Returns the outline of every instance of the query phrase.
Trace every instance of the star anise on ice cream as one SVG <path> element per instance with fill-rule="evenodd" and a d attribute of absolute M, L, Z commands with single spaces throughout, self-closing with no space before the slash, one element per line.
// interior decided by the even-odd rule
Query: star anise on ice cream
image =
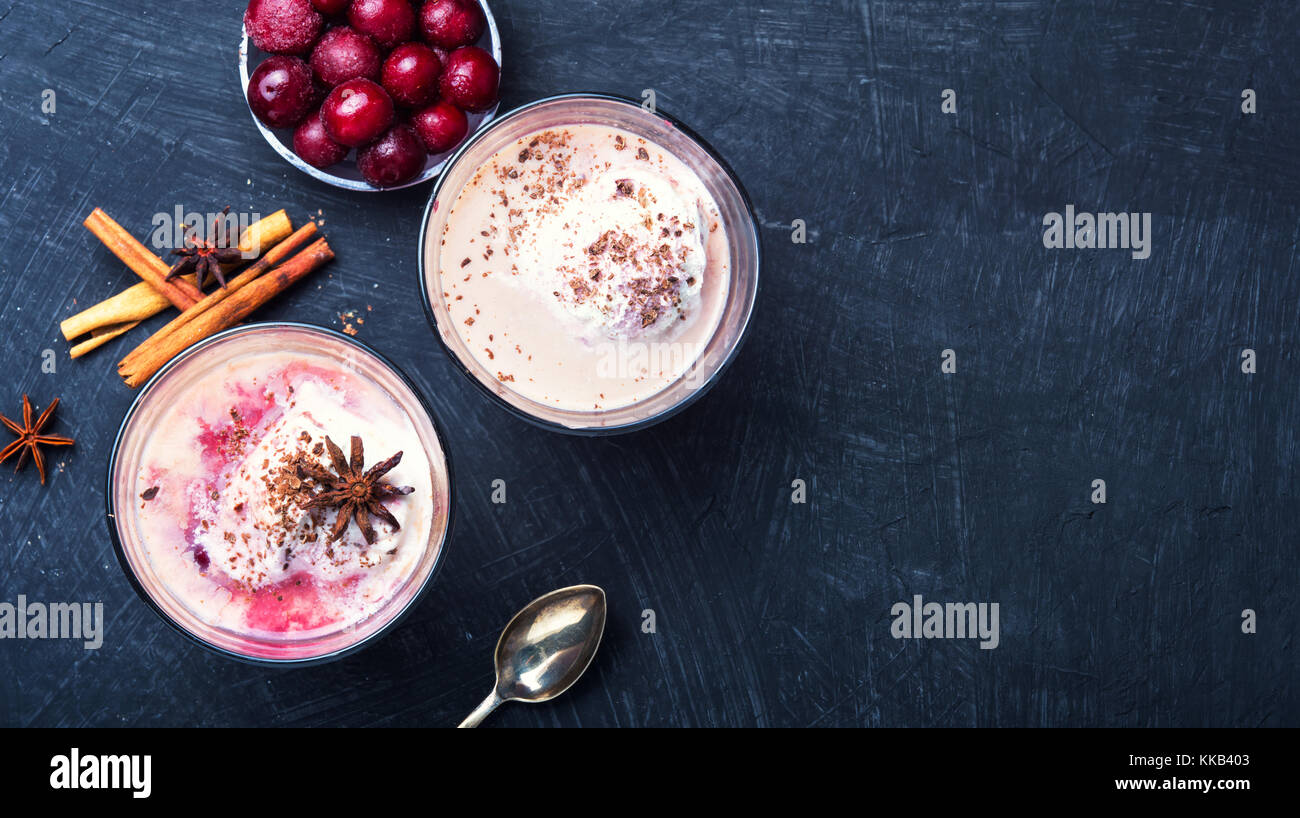
<path fill-rule="evenodd" d="M 393 514 L 382 504 L 384 500 L 409 494 L 415 490 L 411 487 L 397 487 L 380 479 L 398 465 L 402 457 L 402 451 L 364 471 L 363 441 L 357 436 L 351 436 L 351 463 L 346 459 L 343 452 L 330 438 L 326 437 L 325 444 L 334 469 L 334 473 L 313 462 L 298 466 L 298 475 L 321 490 L 309 494 L 303 508 L 338 508 L 338 516 L 328 538 L 331 542 L 340 538 L 346 530 L 351 520 L 355 520 L 367 543 L 374 544 L 376 535 L 370 520 L 375 517 L 389 524 L 393 530 L 400 530 L 400 524 Z"/>
<path fill-rule="evenodd" d="M 209 239 L 202 239 L 192 233 L 186 235 L 184 247 L 172 251 L 173 255 L 183 256 L 168 272 L 166 279 L 169 280 L 188 272 L 197 272 L 198 284 L 202 286 L 209 274 L 225 289 L 226 283 L 221 264 L 238 262 L 242 256 L 237 239 L 233 240 L 227 235 L 225 217 L 231 208 L 227 206 L 223 211 L 220 218 L 214 220 Z"/>

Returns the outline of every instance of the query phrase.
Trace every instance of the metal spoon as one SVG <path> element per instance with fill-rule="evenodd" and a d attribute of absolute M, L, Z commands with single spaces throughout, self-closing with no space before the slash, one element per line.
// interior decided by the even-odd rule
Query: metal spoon
<path fill-rule="evenodd" d="M 557 590 L 536 599 L 515 615 L 503 631 L 495 651 L 496 683 L 492 692 L 458 727 L 476 727 L 504 701 L 545 702 L 565 692 L 585 671 L 594 657 L 602 637 L 606 618 L 606 598 L 603 589 L 593 585 L 579 585 Z"/>

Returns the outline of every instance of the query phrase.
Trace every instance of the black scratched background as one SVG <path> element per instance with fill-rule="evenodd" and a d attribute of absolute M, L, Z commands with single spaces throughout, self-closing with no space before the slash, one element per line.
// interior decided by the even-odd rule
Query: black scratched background
<path fill-rule="evenodd" d="M 378 196 L 337 192 L 293 171 L 260 138 L 243 103 L 235 65 L 242 2 L 0 0 L 0 411 L 14 417 L 24 391 L 39 405 L 64 398 L 54 430 L 77 437 L 75 450 L 56 452 L 50 485 L 0 469 L 0 600 L 103 601 L 107 640 L 99 652 L 65 641 L 0 641 L 0 723 L 7 725 L 454 725 L 492 686 L 490 657 L 501 625 L 528 600 L 557 586 L 590 581 L 608 590 L 612 618 L 596 665 L 574 690 L 550 706 L 506 705 L 489 723 L 496 726 L 799 725 L 1293 725 L 1297 722 L 1297 467 L 1300 190 L 1300 2 L 1239 0 L 1087 2 L 495 0 L 505 49 L 504 108 L 563 91 L 657 92 L 658 104 L 702 133 L 734 166 L 755 201 L 765 256 L 762 287 L 748 342 L 721 384 L 688 411 L 649 431 L 599 441 L 552 435 L 507 416 L 458 375 L 434 341 L 416 297 L 416 234 L 430 186 Z M 340 312 L 364 316 L 358 337 L 397 361 L 429 399 L 447 433 L 456 471 L 458 525 L 433 590 L 400 628 L 363 653 L 323 667 L 271 671 L 216 658 L 169 630 L 134 594 L 113 557 L 103 515 L 104 468 L 119 421 L 133 398 L 113 364 L 147 334 L 141 329 L 82 360 L 70 361 L 57 322 L 135 280 L 80 224 L 95 205 L 145 236 L 153 215 L 176 207 L 320 215 L 338 261 L 258 315 L 341 327 Z M 893 640 L 889 607 L 916 594 L 930 600 L 999 602 L 1001 647 L 981 652 L 973 641 Z M 1044 249 L 1042 215 L 1072 202 L 1081 211 L 1151 211 L 1155 231 L 1149 260 L 1121 251 Z M 1241 113 L 1241 89 L 1257 91 L 1258 114 Z M 956 90 L 958 114 L 940 113 L 942 89 Z M 1107 481 L 1108 503 L 1090 503 L 1092 479 Z M 1240 372 L 1239 353 L 1256 349 L 1258 373 Z M 1258 612 L 1258 634 L 1240 632 L 1244 608 Z M 944 348 L 957 351 L 957 374 L 939 372 Z M 509 486 L 505 506 L 488 501 L 496 478 Z M 808 503 L 791 503 L 792 480 L 807 481 Z M 658 633 L 641 633 L 641 610 L 656 611 Z M 807 222 L 808 243 L 791 242 L 792 220 Z M 41 372 L 45 349 L 58 352 L 57 372 Z M 55 90 L 57 111 L 41 113 L 43 90 Z"/>

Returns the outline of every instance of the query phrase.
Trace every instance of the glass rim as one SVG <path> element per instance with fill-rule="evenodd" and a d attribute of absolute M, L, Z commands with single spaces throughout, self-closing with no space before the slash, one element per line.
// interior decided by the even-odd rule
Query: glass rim
<path fill-rule="evenodd" d="M 446 547 L 451 539 L 455 521 L 454 482 L 452 458 L 442 429 L 427 400 L 409 377 L 389 359 L 365 343 L 330 328 L 301 322 L 283 321 L 264 321 L 236 326 L 195 342 L 170 360 L 143 384 L 124 415 L 115 435 L 105 474 L 105 498 L 106 520 L 115 555 L 132 588 L 165 623 L 192 642 L 216 654 L 245 663 L 264 666 L 303 666 L 330 662 L 354 653 L 371 644 L 394 629 L 426 596 L 444 560 Z M 442 452 L 448 487 L 447 520 L 433 563 L 420 587 L 403 607 L 372 634 L 355 643 L 323 655 L 299 658 L 254 657 L 211 643 L 191 631 L 166 612 L 147 590 L 130 563 L 117 523 L 113 481 L 128 426 L 160 379 L 203 349 L 226 338 L 267 329 L 305 330 L 344 342 L 371 356 L 387 368 L 409 389 L 428 418 Z"/>
<path fill-rule="evenodd" d="M 572 426 L 538 417 L 511 403 L 475 376 L 442 336 L 427 283 L 426 246 L 428 226 L 449 173 L 439 173 L 421 219 L 418 253 L 418 282 L 426 317 L 439 344 L 456 369 L 494 402 L 519 419 L 548 430 L 575 436 L 603 436 L 637 431 L 664 421 L 689 407 L 713 387 L 737 356 L 748 335 L 761 284 L 762 248 L 757 219 L 750 196 L 733 168 L 709 142 L 679 119 L 656 106 L 652 116 L 662 119 L 696 143 L 724 173 L 739 195 L 754 238 L 754 293 L 746 307 L 736 341 L 705 382 L 671 406 L 651 416 L 615 426 Z M 536 108 L 556 102 L 586 100 L 617 103 L 645 111 L 641 103 L 629 97 L 605 92 L 568 92 L 540 98 L 515 108 L 485 124 L 467 139 L 446 162 L 444 171 L 451 171 L 468 152 L 491 133 Z"/>

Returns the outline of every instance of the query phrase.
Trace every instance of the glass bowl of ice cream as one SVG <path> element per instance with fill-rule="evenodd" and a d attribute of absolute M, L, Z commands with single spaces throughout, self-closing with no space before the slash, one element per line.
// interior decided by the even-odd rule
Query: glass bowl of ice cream
<path fill-rule="evenodd" d="M 663 112 L 651 112 L 632 100 L 599 94 L 572 94 L 544 99 L 510 112 L 479 132 L 458 151 L 439 178 L 426 211 L 420 245 L 420 283 L 429 317 L 442 344 L 469 379 L 513 413 L 547 428 L 578 434 L 606 434 L 643 428 L 682 410 L 711 386 L 734 357 L 745 334 L 757 292 L 760 252 L 754 216 L 746 193 L 728 166 L 702 139 Z"/>
<path fill-rule="evenodd" d="M 239 326 L 194 345 L 169 363 L 143 389 L 123 420 L 109 465 L 107 495 L 109 526 L 120 562 L 138 592 L 163 619 L 204 646 L 234 658 L 267 663 L 303 663 L 337 658 L 374 641 L 416 603 L 431 581 L 449 536 L 452 512 L 450 465 L 441 433 L 422 398 L 399 371 L 373 351 L 340 333 L 307 325 L 276 323 Z"/>

